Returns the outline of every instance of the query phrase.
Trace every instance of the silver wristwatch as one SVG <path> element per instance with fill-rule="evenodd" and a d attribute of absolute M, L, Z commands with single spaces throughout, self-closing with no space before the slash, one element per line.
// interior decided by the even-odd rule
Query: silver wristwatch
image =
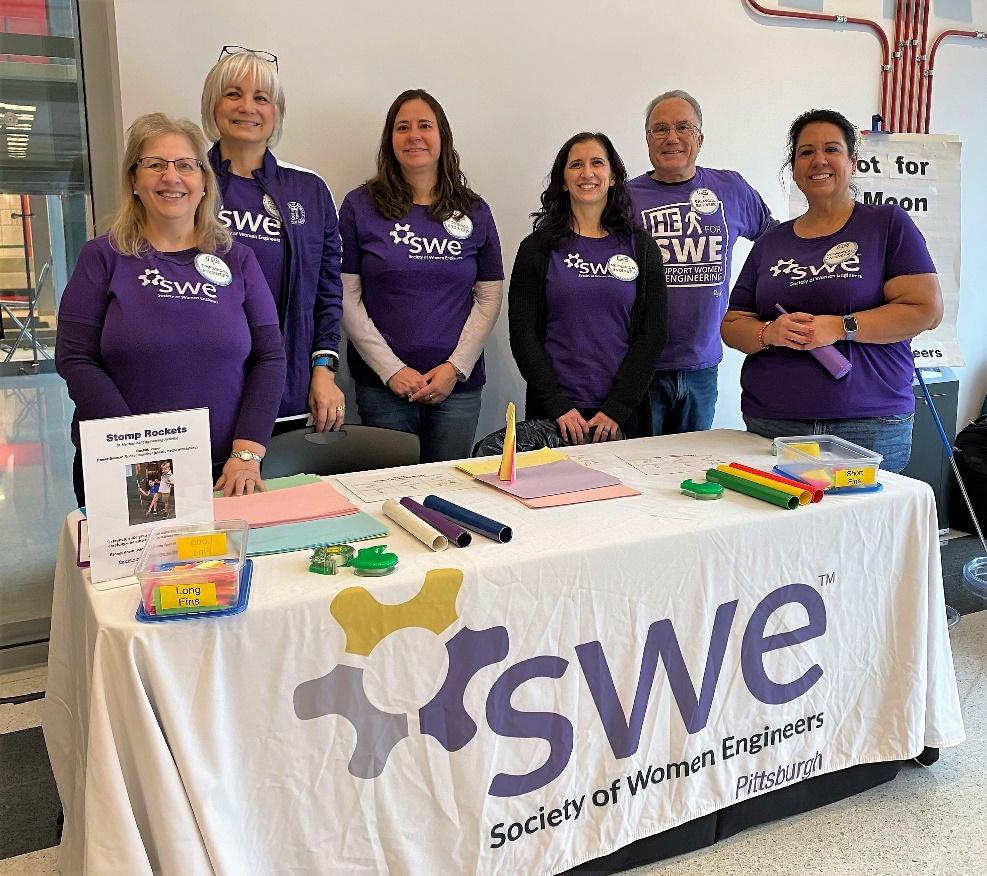
<path fill-rule="evenodd" d="M 244 449 L 245 450 L 234 451 L 230 453 L 230 458 L 235 458 L 244 461 L 254 461 L 259 463 L 263 460 L 263 456 Z"/>

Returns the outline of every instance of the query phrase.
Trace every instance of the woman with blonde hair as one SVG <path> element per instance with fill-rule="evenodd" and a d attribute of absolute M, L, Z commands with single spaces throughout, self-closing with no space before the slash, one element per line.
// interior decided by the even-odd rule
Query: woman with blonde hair
<path fill-rule="evenodd" d="M 276 415 L 284 381 L 284 353 L 273 302 L 253 252 L 232 241 L 217 215 L 217 183 L 207 161 L 205 140 L 196 124 L 157 113 L 140 116 L 129 128 L 121 174 L 121 200 L 109 233 L 86 243 L 60 303 L 55 364 L 76 406 L 71 435 L 78 448 L 78 421 L 201 407 L 209 408 L 215 486 L 227 495 L 264 489 L 258 468 Z M 84 504 L 81 458 L 77 450 L 73 474 L 77 499 Z M 148 341 L 146 326 L 154 325 L 156 337 Z"/>
<path fill-rule="evenodd" d="M 342 313 L 342 288 L 340 278 L 340 241 L 336 206 L 326 182 L 315 172 L 279 161 L 270 150 L 280 139 L 285 111 L 285 97 L 278 73 L 276 56 L 267 52 L 226 45 L 206 78 L 202 93 L 201 110 L 203 129 L 213 144 L 208 158 L 218 180 L 222 202 L 219 217 L 235 239 L 253 250 L 272 292 L 284 338 L 287 363 L 287 376 L 275 433 L 304 425 L 310 413 L 317 431 L 340 429 L 344 421 L 345 405 L 343 393 L 335 383 Z"/>

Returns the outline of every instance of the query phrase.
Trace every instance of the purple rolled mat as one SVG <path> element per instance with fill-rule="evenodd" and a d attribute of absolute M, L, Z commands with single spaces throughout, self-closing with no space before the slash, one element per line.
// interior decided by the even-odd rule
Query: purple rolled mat
<path fill-rule="evenodd" d="M 466 547 L 471 543 L 472 537 L 468 531 L 440 513 L 425 507 L 416 501 L 408 497 L 399 499 L 401 505 L 432 526 L 459 547 Z"/>

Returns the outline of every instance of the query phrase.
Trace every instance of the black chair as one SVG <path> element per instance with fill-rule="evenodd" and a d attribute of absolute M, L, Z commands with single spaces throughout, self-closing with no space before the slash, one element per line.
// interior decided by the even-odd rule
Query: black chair
<path fill-rule="evenodd" d="M 369 426 L 345 424 L 339 432 L 314 432 L 304 428 L 276 435 L 270 440 L 262 467 L 262 475 L 266 478 L 306 473 L 321 475 L 329 475 L 416 464 L 420 461 L 420 443 L 416 434 Z"/>

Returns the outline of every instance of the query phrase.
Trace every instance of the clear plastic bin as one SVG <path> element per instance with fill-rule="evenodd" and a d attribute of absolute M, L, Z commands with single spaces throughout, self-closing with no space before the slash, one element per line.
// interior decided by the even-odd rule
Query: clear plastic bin
<path fill-rule="evenodd" d="M 151 531 L 136 571 L 140 583 L 143 607 L 148 615 L 180 615 L 227 610 L 236 604 L 239 597 L 240 574 L 244 564 L 249 526 L 246 520 L 228 520 L 208 523 L 158 526 Z"/>
<path fill-rule="evenodd" d="M 777 457 L 776 467 L 785 474 L 798 479 L 829 492 L 848 492 L 873 490 L 879 488 L 877 472 L 884 456 L 833 435 L 813 435 L 809 436 L 779 437 L 774 439 L 774 447 Z"/>

